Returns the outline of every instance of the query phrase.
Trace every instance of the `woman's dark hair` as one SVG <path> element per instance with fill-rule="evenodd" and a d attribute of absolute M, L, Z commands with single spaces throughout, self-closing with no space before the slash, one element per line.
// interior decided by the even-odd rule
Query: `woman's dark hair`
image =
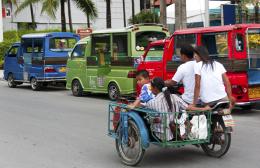
<path fill-rule="evenodd" d="M 203 63 L 203 65 L 207 65 L 205 66 L 211 65 L 212 70 L 213 68 L 213 64 L 214 60 L 209 56 L 209 53 L 206 47 L 202 46 L 198 46 L 194 48 L 194 52 L 200 57 Z"/>
<path fill-rule="evenodd" d="M 160 91 L 164 93 L 164 96 L 167 102 L 169 108 L 172 113 L 173 109 L 173 104 L 171 98 L 171 94 L 169 90 L 167 89 L 163 91 L 163 89 L 165 86 L 164 80 L 163 79 L 159 77 L 155 77 L 151 82 L 151 86 L 156 88 Z"/>

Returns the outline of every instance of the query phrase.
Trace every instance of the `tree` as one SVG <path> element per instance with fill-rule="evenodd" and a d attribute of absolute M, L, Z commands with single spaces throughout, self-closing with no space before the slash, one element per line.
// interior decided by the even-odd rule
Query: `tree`
<path fill-rule="evenodd" d="M 175 0 L 175 30 L 177 30 L 186 28 L 187 25 L 186 24 L 187 20 L 186 22 L 187 19 L 186 14 L 186 0 Z"/>
<path fill-rule="evenodd" d="M 245 0 L 244 3 L 250 3 L 254 6 L 255 16 L 255 23 L 259 23 L 259 4 L 260 4 L 259 0 Z"/>
<path fill-rule="evenodd" d="M 65 0 L 60 0 L 61 10 L 61 28 L 62 32 L 66 32 L 66 23 L 65 8 Z"/>
<path fill-rule="evenodd" d="M 106 26 L 107 28 L 111 28 L 111 0 L 105 0 L 106 2 Z"/>
<path fill-rule="evenodd" d="M 166 10 L 166 4 L 165 0 L 160 0 L 160 23 L 164 25 L 165 26 L 167 26 L 167 24 L 166 21 L 167 23 L 166 19 L 167 21 Z"/>
<path fill-rule="evenodd" d="M 130 23 L 128 24 L 133 24 L 148 23 L 159 23 L 159 18 L 157 14 L 149 10 L 144 10 L 134 16 L 134 19 L 130 18 L 128 22 Z"/>
<path fill-rule="evenodd" d="M 61 10 L 61 14 L 60 12 L 61 18 L 61 29 L 64 33 L 66 30 L 66 24 L 65 7 L 65 3 L 68 2 L 68 8 L 70 27 L 70 31 L 73 31 L 71 15 L 71 5 L 70 7 L 71 0 L 25 0 L 22 4 L 18 6 L 18 8 L 20 11 L 27 7 L 28 6 L 28 2 L 31 2 L 31 4 L 38 3 L 36 2 L 42 3 L 42 6 L 41 13 L 45 13 L 54 20 L 56 17 L 56 13 L 60 5 Z M 97 17 L 97 10 L 94 3 L 90 0 L 72 0 L 76 3 L 77 7 L 85 13 L 88 19 L 88 27 L 90 27 L 89 22 L 90 18 L 93 19 L 96 17 Z"/>
<path fill-rule="evenodd" d="M 123 17 L 124 27 L 126 27 L 126 18 L 125 5 L 125 0 L 122 0 L 123 6 Z"/>
<path fill-rule="evenodd" d="M 73 32 L 72 17 L 71 14 L 71 1 L 69 0 L 67 0 L 68 12 L 69 24 L 70 32 Z"/>
<path fill-rule="evenodd" d="M 135 5 L 134 0 L 132 0 L 132 18 L 134 23 L 135 21 L 134 22 L 135 16 L 134 18 L 135 15 Z"/>
<path fill-rule="evenodd" d="M 242 12 L 243 10 L 248 11 L 248 9 L 246 5 L 248 4 L 252 4 L 254 7 L 255 15 L 254 19 L 255 17 L 255 23 L 259 23 L 259 7 L 260 3 L 259 0 L 233 0 L 236 1 L 238 3 L 239 11 L 239 22 L 242 23 Z"/>
<path fill-rule="evenodd" d="M 90 27 L 90 20 L 91 20 L 95 19 L 98 15 L 97 9 L 93 1 L 89 0 L 73 0 L 76 4 L 77 8 L 78 8 L 82 11 L 83 11 L 87 18 L 87 23 L 89 29 Z"/>
<path fill-rule="evenodd" d="M 35 30 L 37 26 L 35 20 L 34 12 L 33 8 L 33 4 L 39 1 L 40 0 L 26 0 L 18 6 L 15 12 L 15 16 L 16 15 L 26 8 L 29 7 L 30 9 L 31 19 L 32 21 L 31 20 L 32 25 L 32 29 Z M 13 3 L 17 5 L 17 1 L 16 0 L 12 0 L 12 4 Z"/>

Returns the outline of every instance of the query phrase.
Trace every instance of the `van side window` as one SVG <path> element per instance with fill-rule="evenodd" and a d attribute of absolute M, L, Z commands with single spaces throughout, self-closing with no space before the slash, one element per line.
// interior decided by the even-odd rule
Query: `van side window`
<path fill-rule="evenodd" d="M 22 41 L 23 45 L 23 52 L 26 53 L 32 53 L 33 52 L 33 48 L 32 39 L 23 39 L 23 43 Z"/>
<path fill-rule="evenodd" d="M 110 34 L 100 34 L 96 35 L 93 35 L 92 38 L 92 48 L 91 55 L 97 57 L 98 63 L 99 66 L 110 65 L 111 51 L 111 47 Z"/>
<path fill-rule="evenodd" d="M 7 56 L 10 57 L 16 57 L 18 52 L 19 46 L 13 46 L 9 51 Z"/>
<path fill-rule="evenodd" d="M 239 52 L 244 50 L 244 44 L 243 35 L 241 34 L 237 34 L 236 37 L 235 42 L 236 50 L 239 51 Z"/>
<path fill-rule="evenodd" d="M 180 50 L 183 44 L 184 45 L 192 45 L 194 47 L 196 44 L 196 35 L 194 34 L 185 34 L 183 35 L 176 35 L 174 41 L 174 53 L 173 60 L 177 60 L 180 59 Z"/>
<path fill-rule="evenodd" d="M 112 44 L 113 49 L 113 53 L 111 59 L 111 65 L 124 65 L 125 63 L 130 61 L 131 63 L 131 57 L 128 56 L 128 47 L 127 34 L 113 34 L 113 46 Z"/>
<path fill-rule="evenodd" d="M 43 39 L 34 39 L 33 44 L 33 53 L 32 57 L 34 61 L 41 61 L 43 58 Z"/>
<path fill-rule="evenodd" d="M 43 39 L 34 39 L 34 45 L 33 52 L 36 53 L 43 53 Z"/>
<path fill-rule="evenodd" d="M 63 37 L 54 37 L 56 38 L 51 38 L 49 42 L 49 47 L 50 51 L 57 52 L 64 52 L 71 51 L 74 46 L 75 45 L 77 41 L 76 38 L 72 37 L 68 38 L 70 37 L 61 38 Z"/>
<path fill-rule="evenodd" d="M 228 39 L 227 32 L 221 32 L 219 33 L 207 33 L 202 35 L 202 45 L 207 47 L 206 48 L 208 49 L 210 56 L 215 57 L 228 57 Z"/>
<path fill-rule="evenodd" d="M 85 54 L 85 52 L 87 44 L 80 44 L 76 45 L 76 46 L 73 51 L 71 55 L 72 60 L 74 58 L 84 58 Z"/>

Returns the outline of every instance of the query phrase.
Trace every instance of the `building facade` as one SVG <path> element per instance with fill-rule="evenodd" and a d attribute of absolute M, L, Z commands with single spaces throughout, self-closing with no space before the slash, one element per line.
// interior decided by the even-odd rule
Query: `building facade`
<path fill-rule="evenodd" d="M 29 7 L 22 11 L 18 15 L 14 15 L 17 6 L 10 4 L 12 3 L 8 3 L 3 5 L 3 12 L 4 31 L 12 30 L 16 30 L 26 25 L 31 23 L 31 15 Z M 34 15 L 37 26 L 37 30 L 52 29 L 60 29 L 61 25 L 60 18 L 60 9 L 57 10 L 55 19 L 51 18 L 45 14 L 41 14 L 41 3 L 33 4 Z M 123 7 L 122 0 L 112 0 L 111 3 L 111 12 L 112 28 L 119 28 L 124 27 L 123 14 Z M 106 4 L 105 0 L 92 0 L 95 4 L 98 11 L 98 17 L 94 20 L 91 21 L 91 27 L 96 30 L 99 29 L 106 29 Z M 81 28 L 87 28 L 87 19 L 84 13 L 79 10 L 76 6 L 72 0 L 71 3 L 72 20 L 74 29 Z M 132 14 L 132 5 L 131 0 L 125 0 L 125 7 L 127 23 Z M 135 13 L 140 13 L 140 1 L 135 1 Z M 66 21 L 68 24 L 68 16 L 67 3 L 65 7 L 66 11 Z M 23 0 L 17 0 L 19 6 Z"/>

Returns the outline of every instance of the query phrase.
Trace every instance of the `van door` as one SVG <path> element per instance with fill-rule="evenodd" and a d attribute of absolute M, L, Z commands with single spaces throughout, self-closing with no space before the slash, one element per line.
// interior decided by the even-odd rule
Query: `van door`
<path fill-rule="evenodd" d="M 87 57 L 87 63 L 86 74 L 87 72 L 88 89 L 89 89 L 94 92 L 96 91 L 99 92 L 107 92 L 107 87 L 105 84 L 106 78 L 111 69 L 110 68 L 111 48 L 111 35 L 109 34 L 96 34 L 92 36 L 92 38 L 91 55 Z"/>
<path fill-rule="evenodd" d="M 247 42 L 248 46 L 247 49 L 249 69 L 248 72 L 248 79 L 249 89 L 248 91 L 249 95 L 249 99 L 253 100 L 260 99 L 260 56 L 260 47 L 259 43 L 260 39 L 260 28 L 251 28 L 247 30 Z"/>
<path fill-rule="evenodd" d="M 13 45 L 8 51 L 5 56 L 5 61 L 4 66 L 5 72 L 5 76 L 7 79 L 7 75 L 10 73 L 12 73 L 14 78 L 14 80 L 21 80 L 21 77 L 18 75 L 21 73 L 22 69 L 20 66 L 22 64 L 19 64 L 18 59 L 19 57 L 18 56 L 20 45 Z"/>
<path fill-rule="evenodd" d="M 33 39 L 33 51 L 31 59 L 32 59 L 32 65 L 30 70 L 30 74 L 38 79 L 44 79 L 44 44 L 44 39 L 40 38 L 42 39 Z"/>
<path fill-rule="evenodd" d="M 71 87 L 72 81 L 75 79 L 79 79 L 84 89 L 87 87 L 86 74 L 86 62 L 85 57 L 88 43 L 86 42 L 82 43 L 78 43 L 74 48 L 71 54 L 67 63 L 67 83 L 68 81 L 67 85 Z"/>
<path fill-rule="evenodd" d="M 30 80 L 30 70 L 32 65 L 32 61 L 33 45 L 33 40 L 31 39 L 22 39 L 22 55 L 24 60 L 23 75 L 23 79 L 25 82 L 29 82 Z"/>

